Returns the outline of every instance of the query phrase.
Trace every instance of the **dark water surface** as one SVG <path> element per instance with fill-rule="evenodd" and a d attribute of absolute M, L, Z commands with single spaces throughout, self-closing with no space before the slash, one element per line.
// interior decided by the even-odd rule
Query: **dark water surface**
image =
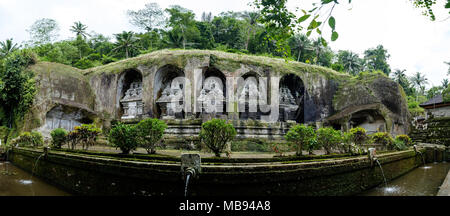
<path fill-rule="evenodd" d="M 419 167 L 404 175 L 387 183 L 387 187 L 383 184 L 377 187 L 367 191 L 358 195 L 365 196 L 435 196 L 438 192 L 440 187 L 449 171 L 450 167 L 450 163 L 437 163 L 435 164 L 431 163 L 424 166 Z"/>
<path fill-rule="evenodd" d="M 70 194 L 55 187 L 39 179 L 35 176 L 33 176 L 29 173 L 14 166 L 8 162 L 0 162 L 0 196 L 70 196 Z"/>

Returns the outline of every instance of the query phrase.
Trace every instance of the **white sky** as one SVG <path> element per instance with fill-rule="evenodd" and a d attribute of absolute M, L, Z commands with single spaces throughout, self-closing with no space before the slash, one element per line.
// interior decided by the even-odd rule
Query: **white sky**
<path fill-rule="evenodd" d="M 437 16 L 437 21 L 433 22 L 426 17 L 421 15 L 421 10 L 414 8 L 409 0 L 354 0 L 352 5 L 346 4 L 347 0 L 341 0 L 342 4 L 335 8 L 333 15 L 336 19 L 336 29 L 339 34 L 339 39 L 335 42 L 330 43 L 331 48 L 336 51 L 340 49 L 351 50 L 362 55 L 365 50 L 381 44 L 386 48 L 391 56 L 389 62 L 392 69 L 406 69 L 409 76 L 418 71 L 425 74 L 429 81 L 428 87 L 439 85 L 444 78 L 450 78 L 447 74 L 448 67 L 443 61 L 450 61 L 450 21 L 448 11 L 444 11 L 442 0 L 438 0 L 438 4 L 435 9 Z M 0 0 L 0 42 L 12 37 L 15 42 L 22 42 L 30 39 L 27 30 L 36 19 L 45 18 L 55 19 L 61 28 L 59 40 L 67 39 L 74 36 L 69 30 L 75 21 L 80 21 L 88 26 L 88 31 L 94 31 L 109 36 L 127 30 L 140 31 L 129 23 L 126 11 L 143 8 L 146 3 L 156 2 L 163 8 L 177 4 L 194 11 L 199 20 L 202 12 L 211 12 L 215 15 L 227 11 L 234 11 L 253 10 L 248 4 L 251 0 L 133 0 L 38 0 Z M 297 5 L 301 8 L 311 8 L 311 0 L 288 0 L 290 8 L 294 9 Z M 324 33 L 329 33 L 329 29 L 324 29 Z"/>

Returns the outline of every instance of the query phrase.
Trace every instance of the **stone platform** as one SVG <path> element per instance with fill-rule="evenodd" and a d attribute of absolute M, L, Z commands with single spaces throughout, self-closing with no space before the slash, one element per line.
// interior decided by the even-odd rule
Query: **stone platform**
<path fill-rule="evenodd" d="M 437 196 L 450 196 L 450 171 L 449 171 L 442 185 L 441 185 L 438 193 Z"/>

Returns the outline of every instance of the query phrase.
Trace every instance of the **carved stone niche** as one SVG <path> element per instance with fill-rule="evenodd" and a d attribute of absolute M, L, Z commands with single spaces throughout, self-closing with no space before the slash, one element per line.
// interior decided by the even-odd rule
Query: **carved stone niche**
<path fill-rule="evenodd" d="M 130 88 L 126 91 L 124 96 L 120 101 L 121 104 L 123 108 L 123 114 L 121 118 L 124 119 L 133 119 L 143 114 L 142 90 L 142 82 L 135 82 L 131 83 Z"/>
<path fill-rule="evenodd" d="M 160 105 L 159 106 L 161 110 L 161 118 L 164 119 L 169 119 L 182 118 L 182 113 L 178 111 L 183 109 L 180 106 L 184 104 L 183 102 L 184 100 L 183 87 L 184 87 L 183 83 L 172 83 L 172 85 L 167 85 L 164 89 L 159 99 L 155 102 Z"/>
<path fill-rule="evenodd" d="M 266 89 L 264 85 L 258 86 L 258 81 L 257 83 L 256 77 L 250 77 L 245 80 L 242 89 L 241 87 L 238 91 L 239 111 L 241 119 L 247 119 L 260 120 L 262 114 L 259 109 L 259 102 L 266 104 L 266 97 L 265 95 Z"/>
<path fill-rule="evenodd" d="M 280 114 L 280 120 L 286 121 L 291 120 L 295 120 L 296 116 L 296 112 L 299 107 L 296 103 L 295 99 L 292 94 L 288 87 L 283 87 L 281 88 L 280 89 L 279 96 L 280 96 L 279 100 Z"/>
<path fill-rule="evenodd" d="M 199 102 L 202 104 L 202 110 L 204 113 L 211 114 L 220 114 L 224 112 L 225 98 L 223 90 L 223 84 L 218 80 L 221 80 L 217 77 L 211 77 L 206 80 L 205 81 L 203 88 L 200 92 L 200 95 L 197 100 Z"/>

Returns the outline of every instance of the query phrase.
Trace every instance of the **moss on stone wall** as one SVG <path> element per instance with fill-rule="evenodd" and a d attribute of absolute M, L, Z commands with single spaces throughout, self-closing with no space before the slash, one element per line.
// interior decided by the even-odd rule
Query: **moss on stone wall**
<path fill-rule="evenodd" d="M 431 118 L 424 121 L 427 126 L 425 130 L 419 129 L 413 129 L 409 135 L 415 142 L 438 144 L 450 146 L 450 117 L 441 117 L 437 118 Z"/>
<path fill-rule="evenodd" d="M 353 195 L 382 183 L 383 179 L 380 169 L 376 166 L 371 166 L 366 156 L 310 162 L 283 164 L 253 164 L 223 165 L 203 164 L 199 178 L 192 181 L 189 187 L 191 195 L 209 196 L 238 195 L 264 196 L 271 195 L 305 195 L 309 196 L 326 195 Z M 180 164 L 168 163 L 158 163 L 138 161 L 131 161 L 110 158 L 94 157 L 84 154 L 50 152 L 47 157 L 42 157 L 37 163 L 36 160 L 42 153 L 41 151 L 14 148 L 10 153 L 9 157 L 13 164 L 30 171 L 37 164 L 34 174 L 63 187 L 76 194 L 93 195 L 160 195 L 181 196 L 184 190 L 180 169 Z M 379 154 L 378 158 L 383 167 L 384 173 L 388 180 L 395 178 L 407 172 L 421 164 L 421 159 L 415 155 L 413 150 L 399 152 Z"/>

